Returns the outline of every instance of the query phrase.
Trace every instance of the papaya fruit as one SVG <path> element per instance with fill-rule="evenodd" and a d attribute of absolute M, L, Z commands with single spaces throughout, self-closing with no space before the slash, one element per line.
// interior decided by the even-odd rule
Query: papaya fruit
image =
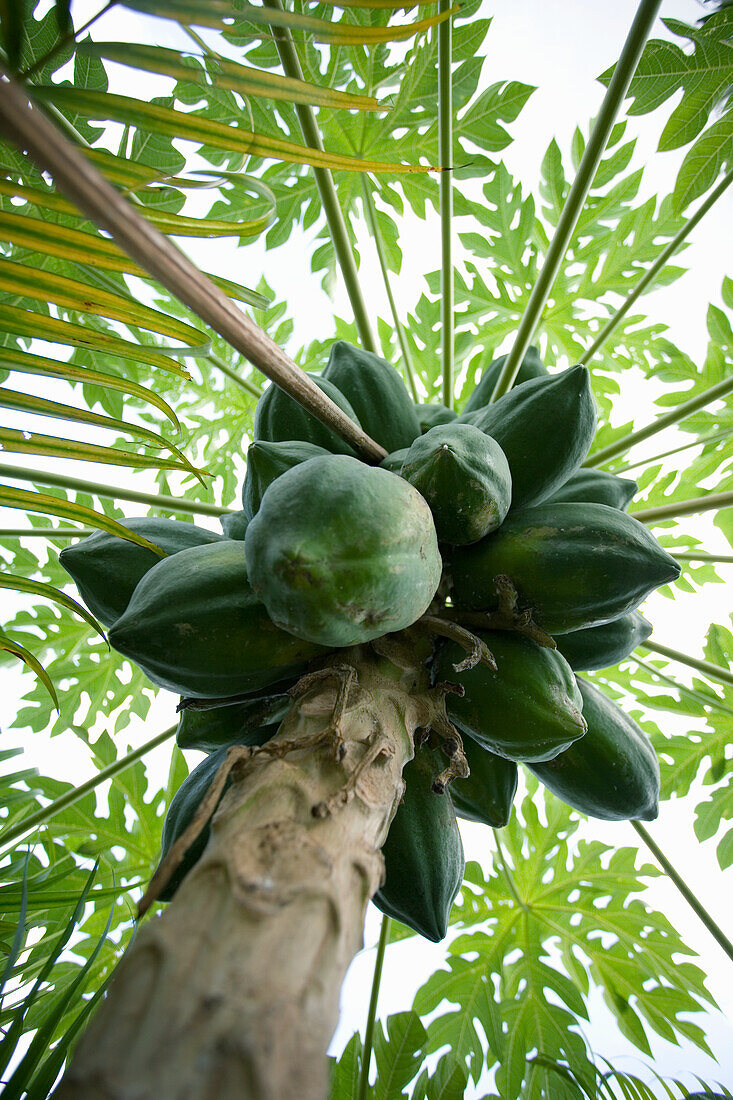
<path fill-rule="evenodd" d="M 325 648 L 287 634 L 271 621 L 263 604 L 257 599 L 247 578 L 245 546 L 241 541 L 223 540 L 214 544 L 194 547 L 162 560 L 141 579 L 123 615 L 111 626 L 108 636 L 111 645 L 140 666 L 153 682 L 180 695 L 208 698 L 251 692 L 301 673 L 311 659 L 326 652 Z"/>
<path fill-rule="evenodd" d="M 283 691 L 258 693 L 249 698 L 231 704 L 203 709 L 188 707 L 181 711 L 176 736 L 177 745 L 182 749 L 193 749 L 209 753 L 236 743 L 247 744 L 259 744 L 259 731 L 263 726 L 278 725 L 288 712 L 293 698 Z M 248 737 L 255 737 L 249 742 Z"/>
<path fill-rule="evenodd" d="M 248 518 L 243 509 L 222 516 L 220 521 L 225 537 L 229 539 L 243 540 L 248 522 Z"/>
<path fill-rule="evenodd" d="M 439 541 L 462 546 L 477 541 L 500 525 L 509 511 L 511 500 L 511 476 L 506 458 L 496 441 L 473 426 L 456 422 L 437 426 L 415 440 L 409 449 L 399 475 L 412 484 L 429 503 Z"/>
<path fill-rule="evenodd" d="M 372 900 L 384 915 L 395 918 L 429 940 L 439 942 L 447 933 L 451 908 L 462 882 L 465 864 L 462 843 L 452 802 L 446 794 L 435 794 L 432 789 L 433 780 L 446 765 L 438 753 L 423 746 L 404 768 L 405 791 L 382 849 L 385 862 L 385 881 Z"/>
<path fill-rule="evenodd" d="M 597 626 L 571 632 L 557 636 L 557 647 L 574 671 L 595 670 L 615 665 L 626 657 L 639 645 L 651 635 L 652 626 L 637 610 L 610 622 Z"/>
<path fill-rule="evenodd" d="M 401 471 L 404 461 L 410 448 L 403 448 L 389 454 L 380 464 L 381 468 L 399 475 Z"/>
<path fill-rule="evenodd" d="M 375 354 L 339 340 L 332 345 L 328 363 L 321 377 L 334 384 L 350 403 L 366 433 L 390 452 L 409 446 L 420 433 L 420 426 L 413 403 L 399 374 L 387 361 Z"/>
<path fill-rule="evenodd" d="M 596 410 L 587 367 L 577 366 L 558 374 L 531 379 L 515 387 L 493 404 L 462 417 L 462 422 L 471 423 L 496 440 L 506 455 L 512 478 L 512 511 L 538 504 L 554 493 L 578 468 L 588 453 L 596 427 Z"/>
<path fill-rule="evenodd" d="M 488 751 L 470 738 L 465 738 L 464 750 L 471 771 L 469 777 L 453 779 L 448 789 L 456 814 L 460 818 L 498 828 L 505 826 L 509 821 L 518 781 L 518 771 L 516 763 Z"/>
<path fill-rule="evenodd" d="M 587 734 L 566 752 L 546 763 L 527 765 L 530 769 L 552 792 L 569 805 L 587 815 L 604 820 L 652 820 L 657 817 L 660 785 L 660 771 L 657 757 L 651 742 L 635 721 L 594 685 L 578 677 L 578 684 L 583 698 L 583 714 L 587 724 Z"/>
<path fill-rule="evenodd" d="M 544 503 L 567 503 L 574 502 L 597 503 L 623 510 L 627 509 L 634 495 L 639 490 L 636 482 L 602 470 L 580 468 Z"/>
<path fill-rule="evenodd" d="M 457 548 L 451 558 L 454 604 L 462 610 L 491 611 L 496 608 L 495 576 L 508 575 L 518 592 L 520 608 L 530 610 L 536 624 L 552 635 L 607 623 L 638 607 L 650 592 L 680 575 L 680 565 L 665 551 L 644 525 L 618 509 L 598 504 L 564 503 L 540 505 L 509 516 L 498 530 L 472 546 Z"/>
<path fill-rule="evenodd" d="M 512 632 L 480 631 L 477 635 L 485 642 L 495 658 L 497 669 L 493 670 L 483 663 L 458 673 L 452 667 L 466 656 L 464 650 L 452 641 L 442 646 L 435 659 L 434 674 L 436 681 L 458 682 L 466 690 L 463 696 L 451 694 L 446 697 L 448 715 L 458 728 L 490 752 L 514 761 L 537 761 L 548 760 L 564 751 L 585 732 L 585 723 L 581 712 L 582 700 L 572 671 L 563 657 L 555 650 L 545 647 L 526 637 Z"/>
<path fill-rule="evenodd" d="M 426 611 L 440 582 L 442 565 L 433 521 L 428 505 L 414 488 L 397 475 L 341 454 L 314 458 L 287 471 L 267 488 L 258 512 L 248 526 L 245 542 L 249 575 L 254 593 L 262 600 L 274 624 L 299 638 L 333 648 L 354 645 L 409 626 Z"/>
<path fill-rule="evenodd" d="M 249 521 L 256 513 L 265 491 L 270 484 L 289 469 L 311 458 L 330 454 L 325 448 L 299 440 L 278 442 L 256 441 L 249 446 L 247 453 L 247 468 L 242 493 L 243 510 Z"/>
<path fill-rule="evenodd" d="M 494 359 L 484 371 L 478 383 L 463 408 L 463 413 L 470 413 L 489 405 L 495 387 L 507 358 L 507 354 Z M 527 351 L 521 364 L 514 386 L 519 385 L 534 378 L 547 376 L 548 372 L 541 361 L 538 347 L 531 346 Z"/>
<path fill-rule="evenodd" d="M 161 560 L 153 551 L 103 531 L 97 531 L 75 544 L 64 548 L 59 555 L 60 562 L 73 579 L 84 602 L 91 612 L 103 625 L 108 626 L 123 614 L 136 586 L 143 576 Z M 125 527 L 147 539 L 171 555 L 192 547 L 221 542 L 225 537 L 190 523 L 155 517 L 143 517 L 120 520 Z"/>
<path fill-rule="evenodd" d="M 265 389 L 256 406 L 254 421 L 253 439 L 271 442 L 301 440 L 321 447 L 331 453 L 354 454 L 353 449 L 334 432 L 323 424 L 283 390 L 273 383 Z M 349 401 L 332 382 L 316 374 L 310 374 L 313 380 L 326 395 L 330 398 L 359 426 L 359 420 Z"/>
<path fill-rule="evenodd" d="M 193 820 L 197 810 L 226 756 L 228 745 L 212 753 L 191 771 L 179 788 L 172 800 L 164 821 L 161 840 L 161 853 L 159 863 L 162 863 L 175 842 Z M 159 896 L 159 900 L 167 902 L 171 900 L 183 880 L 200 858 L 208 843 L 211 825 L 209 820 L 188 850 Z M 277 723 L 254 731 L 244 740 L 238 740 L 232 743 L 250 745 L 262 745 L 274 735 L 278 728 Z M 217 808 L 231 782 L 229 777 L 217 803 Z"/>
<path fill-rule="evenodd" d="M 441 403 L 415 403 L 415 409 L 422 434 L 440 424 L 446 424 L 456 420 L 457 416 L 456 412 Z"/>

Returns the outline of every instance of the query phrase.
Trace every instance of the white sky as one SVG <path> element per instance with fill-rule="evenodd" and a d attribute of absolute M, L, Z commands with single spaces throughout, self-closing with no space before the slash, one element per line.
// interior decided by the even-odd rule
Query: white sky
<path fill-rule="evenodd" d="M 566 151 L 576 123 L 584 126 L 597 111 L 604 91 L 595 78 L 616 58 L 637 5 L 631 0 L 565 0 L 551 5 L 544 0 L 515 0 L 498 5 L 489 35 L 483 83 L 512 78 L 540 86 L 510 130 L 517 140 L 504 154 L 509 169 L 531 189 L 537 182 L 542 155 L 553 135 Z M 682 262 L 692 270 L 673 286 L 647 295 L 644 304 L 652 316 L 670 324 L 670 338 L 700 360 L 706 343 L 705 315 L 708 302 L 718 302 L 728 251 L 721 243 L 730 239 L 730 200 L 725 198 L 698 228 Z M 253 286 L 264 271 L 278 299 L 289 299 L 299 342 L 330 332 L 330 306 L 309 266 L 306 241 L 266 256 L 258 243 L 234 253 L 229 242 L 186 246 L 201 265 Z M 711 843 L 699 847 L 692 831 L 694 799 L 664 804 L 659 819 L 650 830 L 724 928 L 731 908 L 731 871 L 721 876 Z M 713 586 L 702 596 L 650 600 L 645 611 L 654 622 L 656 638 L 697 654 L 709 619 L 725 622 L 731 610 L 727 587 Z M 665 879 L 651 881 L 647 900 L 667 914 L 689 945 L 699 951 L 710 988 L 724 1012 L 733 1010 L 731 964 Z M 445 947 L 416 940 L 389 949 L 380 998 L 380 1016 L 409 1008 L 415 991 L 445 957 Z M 711 1045 L 721 1061 L 718 1067 L 691 1048 L 678 1049 L 660 1041 L 654 1045 L 657 1072 L 676 1076 L 689 1070 L 733 1086 L 733 1028 L 712 1014 L 707 1021 Z M 73 734 L 49 740 L 15 728 L 4 733 L 3 744 L 24 744 L 49 773 L 78 783 L 93 773 L 87 754 Z M 653 152 L 665 113 L 631 120 L 630 129 L 640 136 L 636 164 L 646 164 L 644 195 L 667 190 L 673 181 L 681 156 Z M 405 266 L 395 285 L 398 302 L 413 303 L 415 282 L 440 263 L 437 230 L 433 257 L 424 247 L 435 227 L 407 225 L 403 242 Z M 343 1018 L 333 1046 L 337 1050 L 365 1020 L 374 951 L 367 950 L 354 961 L 342 994 Z M 622 1039 L 599 997 L 592 998 L 592 1023 L 585 1030 L 594 1049 L 633 1073 L 640 1071 L 640 1053 Z M 176 700 L 162 692 L 145 727 L 135 720 L 130 731 L 129 744 L 138 744 L 172 723 Z M 4 675 L 0 725 L 9 726 L 27 681 L 14 670 Z M 478 826 L 463 826 L 466 856 L 484 862 L 491 845 L 490 833 Z M 362 248 L 362 276 L 368 301 L 382 301 L 381 285 L 370 248 Z M 610 843 L 637 845 L 631 826 L 592 824 L 587 833 Z M 664 0 L 661 15 L 694 22 L 704 10 L 695 0 Z M 134 17 L 130 12 L 113 11 L 102 26 L 109 38 L 117 37 Z M 707 550 L 731 551 L 708 518 L 704 523 Z M 149 757 L 151 768 L 163 776 L 170 750 L 164 746 Z M 636 384 L 624 392 L 626 411 L 645 399 Z M 379 927 L 373 910 L 367 924 L 366 943 L 373 943 Z M 106 480 L 106 472 L 96 467 L 75 474 Z M 3 512 L 4 526 L 17 526 L 21 513 Z M 351 315 L 345 298 L 338 297 L 335 308 L 342 317 Z M 124 478 L 113 469 L 108 480 L 119 485 Z M 2 595 L 8 612 L 15 599 Z M 162 24 L 146 20 L 146 31 Z M 483 1096 L 484 1087 L 466 1096 Z M 216 530 L 216 522 L 200 520 Z"/>

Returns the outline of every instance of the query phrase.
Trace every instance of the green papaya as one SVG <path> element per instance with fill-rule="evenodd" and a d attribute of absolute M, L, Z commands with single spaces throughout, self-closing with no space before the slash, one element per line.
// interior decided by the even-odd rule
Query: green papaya
<path fill-rule="evenodd" d="M 562 503 L 544 504 L 509 516 L 498 530 L 473 546 L 456 549 L 451 559 L 454 604 L 462 610 L 491 611 L 498 607 L 494 579 L 499 575 L 508 576 L 516 587 L 521 608 L 530 610 L 537 625 L 553 636 L 609 622 L 638 607 L 650 592 L 680 575 L 680 565 L 665 551 L 645 526 L 622 511 L 600 504 Z"/>
<path fill-rule="evenodd" d="M 256 441 L 249 446 L 247 453 L 247 469 L 242 494 L 243 509 L 249 521 L 258 511 L 264 493 L 270 484 L 288 470 L 311 458 L 330 454 L 325 448 L 301 440 L 276 442 Z"/>
<path fill-rule="evenodd" d="M 477 541 L 500 525 L 508 513 L 511 501 L 511 477 L 507 460 L 498 444 L 490 437 L 471 425 L 456 422 L 437 426 L 415 440 L 407 453 L 400 476 L 412 484 L 429 503 L 439 541 L 462 546 Z"/>
<path fill-rule="evenodd" d="M 255 594 L 262 600 L 273 622 L 297 637 L 334 648 L 353 645 L 408 627 L 426 611 L 440 582 L 442 566 L 434 524 L 427 503 L 414 488 L 397 475 L 339 454 L 310 459 L 283 474 L 266 490 L 258 512 L 248 526 L 245 542 L 250 580 Z"/>
<path fill-rule="evenodd" d="M 336 341 L 331 348 L 329 360 L 322 377 L 335 385 L 348 400 L 355 411 L 360 424 L 368 435 L 390 452 L 409 446 L 420 433 L 420 427 L 414 406 L 399 374 L 387 361 L 373 353 L 353 346 L 343 341 Z"/>
<path fill-rule="evenodd" d="M 123 614 L 136 586 L 143 576 L 161 560 L 153 551 L 103 531 L 97 531 L 79 542 L 63 549 L 58 556 L 60 562 L 73 579 L 84 602 L 95 617 L 105 626 L 111 624 Z M 223 541 L 224 536 L 186 522 L 153 517 L 120 520 L 125 527 L 149 540 L 170 555 L 195 546 L 206 545 Z"/>
<path fill-rule="evenodd" d="M 256 406 L 254 422 L 253 439 L 271 442 L 301 440 L 322 447 L 331 453 L 354 454 L 353 448 L 276 385 L 272 384 L 265 389 Z M 359 420 L 349 401 L 332 382 L 316 374 L 309 375 L 320 389 L 359 426 Z"/>
<path fill-rule="evenodd" d="M 248 522 L 248 518 L 243 509 L 222 516 L 220 521 L 225 537 L 229 539 L 243 540 Z"/>
<path fill-rule="evenodd" d="M 581 468 L 544 502 L 548 504 L 577 502 L 598 503 L 626 511 L 638 487 L 637 483 L 630 479 L 623 479 L 614 474 L 601 470 Z"/>
<path fill-rule="evenodd" d="M 579 467 L 589 450 L 596 429 L 596 410 L 587 367 L 577 366 L 558 374 L 535 378 L 516 386 L 495 403 L 463 417 L 462 422 L 471 423 L 496 440 L 506 455 L 512 478 L 512 511 L 540 503 L 555 492 Z"/>
<path fill-rule="evenodd" d="M 540 645 L 527 637 L 512 632 L 482 631 L 478 634 L 494 655 L 497 669 L 493 670 L 483 663 L 457 674 L 453 666 L 465 657 L 465 650 L 451 641 L 439 649 L 434 666 L 436 681 L 458 682 L 466 690 L 463 696 L 451 694 L 445 698 L 449 717 L 464 732 L 475 739 L 484 749 L 513 761 L 541 761 L 550 759 L 565 750 L 585 733 L 585 723 L 581 712 L 582 700 L 571 669 L 558 651 Z"/>
<path fill-rule="evenodd" d="M 493 392 L 507 358 L 507 354 L 494 359 L 484 371 L 473 392 L 464 406 L 463 413 L 471 413 L 490 404 Z M 547 376 L 547 371 L 541 361 L 538 348 L 533 346 L 527 350 L 514 383 L 515 387 L 534 378 Z"/>
<path fill-rule="evenodd" d="M 303 672 L 309 660 L 327 651 L 322 647 L 285 633 L 271 621 L 262 603 L 257 599 L 247 578 L 245 543 L 233 540 L 224 540 L 211 545 L 194 547 L 158 562 L 140 581 L 123 615 L 109 628 L 109 643 L 140 666 L 153 682 L 180 695 L 209 698 L 252 692 Z"/>
<path fill-rule="evenodd" d="M 182 783 L 172 800 L 163 824 L 160 860 L 161 864 L 175 842 L 193 820 L 198 809 L 225 758 L 229 746 L 225 746 L 212 753 L 195 768 Z M 200 858 L 208 843 L 211 825 L 209 820 L 186 852 L 181 862 L 160 894 L 159 900 L 167 902 L 171 900 L 183 880 Z M 277 732 L 278 725 L 274 724 L 252 732 L 246 740 L 239 740 L 233 743 L 249 745 L 262 745 Z M 228 778 L 218 802 L 217 808 L 230 784 L 232 778 Z"/>
<path fill-rule="evenodd" d="M 583 699 L 583 714 L 588 726 L 585 736 L 566 752 L 547 763 L 528 765 L 541 782 L 567 804 L 587 815 L 604 820 L 652 820 L 657 817 L 660 785 L 660 771 L 657 756 L 649 739 L 637 724 L 619 706 L 593 685 L 579 678 L 578 683 Z"/>
<path fill-rule="evenodd" d="M 448 789 L 457 817 L 497 828 L 504 827 L 509 821 L 518 781 L 518 771 L 516 763 L 488 751 L 470 738 L 465 738 L 464 748 L 471 774 L 466 778 L 453 779 Z"/>
<path fill-rule="evenodd" d="M 597 626 L 570 632 L 557 636 L 557 646 L 574 671 L 594 670 L 610 667 L 622 660 L 651 635 L 652 626 L 637 610 L 610 622 Z"/>
<path fill-rule="evenodd" d="M 380 467 L 391 472 L 399 475 L 401 471 L 404 461 L 409 451 L 409 448 L 403 448 L 390 454 L 380 463 Z"/>
<path fill-rule="evenodd" d="M 203 709 L 188 706 L 180 712 L 176 741 L 180 749 L 193 749 L 209 753 L 235 743 L 258 744 L 259 731 L 263 726 L 278 725 L 288 712 L 293 700 L 285 691 L 277 693 L 272 690 L 231 704 Z M 248 737 L 255 737 L 255 741 L 248 741 Z"/>
<path fill-rule="evenodd" d="M 446 424 L 456 420 L 457 416 L 455 410 L 450 409 L 441 403 L 416 403 L 415 408 L 420 428 L 423 433 L 440 424 Z"/>
<path fill-rule="evenodd" d="M 432 789 L 434 778 L 445 766 L 445 759 L 423 746 L 404 769 L 405 792 L 391 825 L 382 850 L 385 861 L 385 881 L 373 899 L 375 905 L 386 915 L 397 919 L 419 934 L 434 942 L 442 940 L 447 933 L 451 908 L 463 880 L 464 860 L 462 843 L 452 802 L 446 794 L 435 794 Z"/>

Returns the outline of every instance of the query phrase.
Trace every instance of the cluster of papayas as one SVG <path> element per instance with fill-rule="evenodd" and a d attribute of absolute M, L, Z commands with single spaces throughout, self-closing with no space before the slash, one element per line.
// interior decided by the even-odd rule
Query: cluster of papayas
<path fill-rule="evenodd" d="M 504 356 L 488 365 L 460 415 L 443 405 L 413 403 L 394 368 L 377 356 L 337 341 L 317 384 L 389 454 L 379 467 L 367 465 L 338 437 L 274 384 L 266 389 L 257 406 L 240 510 L 224 517 L 222 537 L 182 521 L 147 519 L 124 521 L 164 551 L 165 556 L 100 532 L 63 551 L 60 557 L 90 609 L 109 629 L 109 643 L 140 666 L 154 682 L 185 697 L 177 736 L 179 745 L 212 754 L 185 780 L 165 819 L 164 851 L 190 821 L 229 745 L 261 745 L 275 733 L 292 702 L 288 690 L 318 657 L 408 628 L 427 613 L 443 620 L 429 659 L 433 683 L 458 683 L 459 691 L 446 694 L 447 714 L 463 736 L 470 775 L 437 794 L 432 781 L 445 765 L 435 738 L 424 743 L 404 772 L 406 790 L 383 847 L 387 876 L 374 902 L 428 938 L 441 939 L 463 874 L 463 853 L 455 815 L 499 828 L 509 820 L 521 762 L 566 803 L 599 819 L 652 818 L 658 810 L 659 768 L 651 744 L 637 725 L 593 685 L 574 674 L 615 665 L 648 637 L 651 627 L 636 609 L 652 590 L 676 578 L 680 567 L 627 511 L 637 485 L 612 474 L 582 467 L 595 434 L 596 414 L 588 372 L 581 366 L 550 374 L 530 348 L 512 391 L 492 403 Z M 204 848 L 203 835 L 166 889 L 168 898 Z M 472 666 L 466 660 L 467 630 L 485 657 Z"/>

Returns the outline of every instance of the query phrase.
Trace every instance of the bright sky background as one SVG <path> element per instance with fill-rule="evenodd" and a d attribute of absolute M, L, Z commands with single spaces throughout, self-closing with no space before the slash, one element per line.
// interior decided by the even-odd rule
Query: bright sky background
<path fill-rule="evenodd" d="M 508 168 L 530 188 L 535 187 L 543 154 L 553 135 L 566 151 L 576 122 L 585 127 L 599 107 L 604 90 L 595 78 L 616 59 L 637 5 L 631 0 L 560 0 L 516 0 L 486 7 L 497 12 L 488 37 L 483 83 L 512 78 L 540 86 L 510 130 L 517 140 L 504 154 Z M 708 302 L 718 302 L 729 249 L 721 247 L 727 230 L 730 239 L 730 201 L 722 200 L 696 231 L 682 262 L 692 270 L 671 287 L 647 295 L 643 305 L 655 319 L 670 324 L 669 337 L 701 361 L 706 343 L 705 315 Z M 278 299 L 289 299 L 298 343 L 330 333 L 330 306 L 308 265 L 308 246 L 284 248 L 267 256 L 258 242 L 234 252 L 230 242 L 186 245 L 199 264 L 253 286 L 264 272 Z M 711 843 L 699 847 L 692 830 L 694 798 L 666 804 L 650 830 L 724 928 L 731 908 L 731 871 L 722 877 Z M 710 586 L 705 594 L 671 601 L 652 596 L 644 611 L 655 624 L 656 639 L 699 654 L 705 626 L 711 620 L 725 623 L 731 610 L 727 587 Z M 28 730 L 8 729 L 28 680 L 15 670 L 4 674 L 0 713 L 4 744 L 24 744 L 47 772 L 78 783 L 94 773 L 85 751 L 73 734 L 52 739 L 35 737 L 30 747 Z M 651 881 L 647 900 L 668 915 L 690 946 L 698 950 L 712 990 L 724 1013 L 733 1010 L 731 964 L 666 879 Z M 388 950 L 380 1000 L 380 1016 L 409 1008 L 415 991 L 445 957 L 445 945 L 433 945 L 416 939 Z M 672 1076 L 692 1070 L 733 1087 L 733 1027 L 712 1014 L 706 1023 L 710 1043 L 720 1059 L 719 1067 L 692 1048 L 681 1050 L 660 1041 L 654 1045 L 657 1072 Z M 424 224 L 407 226 L 403 240 L 405 266 L 394 284 L 399 305 L 413 302 L 415 281 L 440 264 L 437 224 L 434 220 L 427 234 Z M 630 126 L 640 136 L 635 165 L 646 164 L 643 196 L 669 189 L 681 158 L 675 154 L 653 154 L 665 113 L 632 120 Z M 374 952 L 367 949 L 353 963 L 342 994 L 343 1019 L 332 1046 L 338 1050 L 365 1020 Z M 592 1024 L 585 1030 L 593 1049 L 629 1071 L 640 1073 L 642 1055 L 621 1038 L 599 995 L 591 999 Z M 162 692 L 145 726 L 136 721 L 130 729 L 129 744 L 137 745 L 174 722 L 175 698 Z M 477 825 L 463 825 L 466 856 L 484 862 L 491 856 L 491 833 Z M 368 301 L 382 301 L 382 289 L 371 248 L 365 243 L 361 275 Z M 593 824 L 587 832 L 608 843 L 637 845 L 631 826 Z M 705 10 L 696 0 L 664 0 L 661 15 L 694 22 Z M 108 38 L 123 37 L 135 15 L 113 9 L 101 26 Z M 695 531 L 705 529 L 707 550 L 731 551 L 710 520 L 694 519 Z M 636 407 L 642 393 L 638 380 L 627 379 L 621 416 Z M 161 22 L 139 18 L 141 40 L 160 38 Z M 149 757 L 150 766 L 163 777 L 170 750 L 165 745 Z M 377 913 L 370 909 L 366 933 L 366 944 L 373 944 L 378 932 Z M 75 474 L 106 480 L 104 470 L 78 467 Z M 19 513 L 4 512 L 3 526 L 17 526 Z M 98 5 L 77 0 L 75 11 L 95 11 Z M 337 299 L 337 313 L 350 316 L 345 298 Z M 108 480 L 122 485 L 125 474 L 114 469 Z M 15 598 L 3 593 L 7 619 Z M 130 72 L 116 69 L 121 89 Z M 668 432 L 662 444 L 674 445 L 674 432 Z M 482 1087 L 466 1097 L 484 1095 Z M 216 522 L 197 521 L 216 529 Z M 665 32 L 658 23 L 655 38 Z M 680 680 L 691 679 L 681 668 Z M 143 512 L 131 505 L 130 515 Z"/>

